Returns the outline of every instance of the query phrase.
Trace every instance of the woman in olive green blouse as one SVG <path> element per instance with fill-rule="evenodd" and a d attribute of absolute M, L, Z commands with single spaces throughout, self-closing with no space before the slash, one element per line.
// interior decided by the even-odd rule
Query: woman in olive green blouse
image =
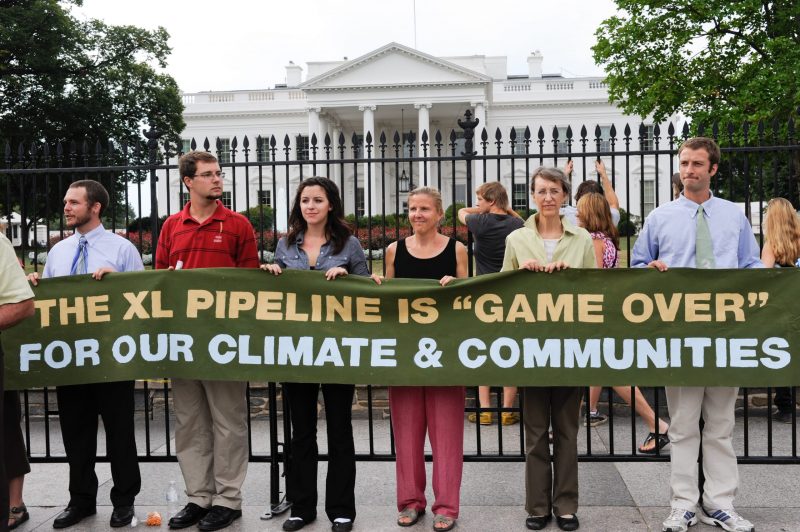
<path fill-rule="evenodd" d="M 572 386 L 524 387 L 523 406 L 526 442 L 526 491 L 527 529 L 538 530 L 543 529 L 555 514 L 558 526 L 563 530 L 576 530 L 579 526 L 577 515 L 578 492 L 577 436 L 582 388 Z M 555 168 L 540 167 L 534 171 L 531 185 L 532 197 L 538 212 L 527 220 L 524 227 L 513 232 L 507 238 L 502 271 L 525 269 L 535 272 L 551 273 L 569 268 L 595 268 L 596 264 L 591 238 L 587 230 L 572 225 L 559 214 L 560 207 L 569 196 L 570 184 L 563 172 Z M 554 460 L 552 466 L 547 432 L 551 424 L 553 429 Z"/>

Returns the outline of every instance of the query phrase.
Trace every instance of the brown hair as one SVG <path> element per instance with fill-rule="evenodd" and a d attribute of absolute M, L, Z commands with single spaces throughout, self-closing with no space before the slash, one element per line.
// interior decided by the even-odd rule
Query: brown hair
<path fill-rule="evenodd" d="M 422 186 L 414 189 L 408 193 L 408 200 L 410 204 L 410 198 L 416 195 L 427 195 L 433 199 L 439 214 L 443 214 L 444 212 L 441 194 L 437 189 L 433 187 Z"/>
<path fill-rule="evenodd" d="M 766 242 L 770 244 L 777 263 L 783 265 L 793 265 L 800 256 L 800 220 L 792 204 L 784 198 L 773 198 L 768 202 L 765 223 L 765 232 Z"/>
<path fill-rule="evenodd" d="M 680 172 L 675 172 L 677 173 L 672 174 L 671 180 L 673 193 L 673 199 L 677 199 L 680 195 L 684 188 L 683 184 L 680 177 Z"/>
<path fill-rule="evenodd" d="M 213 163 L 217 162 L 217 158 L 209 152 L 201 151 L 190 151 L 179 158 L 179 172 L 181 179 L 184 177 L 188 177 L 193 178 L 197 170 L 197 163 L 202 162 Z"/>
<path fill-rule="evenodd" d="M 109 194 L 105 187 L 97 181 L 91 180 L 79 180 L 70 184 L 69 188 L 85 188 L 88 204 L 90 208 L 97 203 L 101 205 L 99 213 L 100 217 L 104 213 L 110 202 Z"/>
<path fill-rule="evenodd" d="M 315 176 L 305 179 L 299 184 L 288 220 L 289 228 L 287 235 L 287 242 L 294 244 L 300 232 L 305 232 L 307 228 L 307 223 L 302 215 L 301 204 L 301 197 L 304 189 L 311 186 L 318 186 L 323 189 L 331 208 L 327 215 L 326 229 L 326 235 L 331 241 L 333 245 L 333 253 L 340 253 L 345 246 L 349 237 L 352 233 L 350 225 L 345 221 L 343 205 L 337 185 L 328 178 Z"/>
<path fill-rule="evenodd" d="M 678 157 L 684 149 L 689 149 L 696 150 L 703 149 L 708 153 L 709 161 L 711 166 L 718 165 L 721 159 L 721 152 L 719 146 L 713 139 L 706 137 L 693 137 L 684 141 L 678 149 Z"/>
<path fill-rule="evenodd" d="M 509 207 L 509 200 L 507 192 L 504 186 L 498 182 L 489 182 L 483 184 L 476 189 L 476 193 L 483 197 L 486 200 L 490 202 L 494 202 L 496 207 L 502 210 L 507 211 Z"/>
<path fill-rule="evenodd" d="M 581 226 L 590 232 L 601 232 L 613 241 L 615 247 L 619 250 L 619 235 L 617 227 L 614 225 L 608 201 L 600 193 L 589 193 L 581 197 L 577 203 L 577 211 Z"/>
<path fill-rule="evenodd" d="M 535 190 L 535 178 L 540 177 L 548 181 L 555 183 L 560 184 L 565 194 L 569 197 L 571 186 L 571 184 L 564 172 L 558 168 L 540 166 L 533 171 L 530 188 L 532 194 Z"/>

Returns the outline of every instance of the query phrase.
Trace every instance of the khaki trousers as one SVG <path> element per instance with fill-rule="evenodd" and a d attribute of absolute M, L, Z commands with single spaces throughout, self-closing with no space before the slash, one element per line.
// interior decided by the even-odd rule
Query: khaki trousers
<path fill-rule="evenodd" d="M 523 406 L 526 448 L 526 509 L 528 514 L 540 516 L 554 514 L 558 516 L 576 513 L 578 506 L 578 475 L 577 440 L 580 404 L 583 390 L 578 387 L 525 387 L 523 391 Z M 552 466 L 548 438 L 548 431 L 551 424 L 553 429 L 553 461 Z"/>
<path fill-rule="evenodd" d="M 248 460 L 246 382 L 173 379 L 172 386 L 176 424 L 176 453 L 185 482 L 188 501 L 205 508 L 216 504 L 239 511 L 242 501 L 241 488 L 246 475 Z"/>
<path fill-rule="evenodd" d="M 701 440 L 699 424 L 700 416 L 704 419 L 704 427 L 702 432 L 703 470 L 705 478 L 702 505 L 708 510 L 731 509 L 738 487 L 738 470 L 737 459 L 732 444 L 732 434 L 734 426 L 734 410 L 738 389 L 734 387 L 666 387 L 666 395 L 671 423 L 668 432 L 671 444 L 671 507 L 693 511 L 700 499 L 698 483 L 697 463 Z"/>

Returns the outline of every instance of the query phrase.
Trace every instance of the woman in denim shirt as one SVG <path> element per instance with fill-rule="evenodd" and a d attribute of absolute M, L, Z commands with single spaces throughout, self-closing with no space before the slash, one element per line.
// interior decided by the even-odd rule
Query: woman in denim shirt
<path fill-rule="evenodd" d="M 355 456 L 351 418 L 354 384 L 285 383 L 284 387 L 291 411 L 292 435 L 292 451 L 287 476 L 287 497 L 292 503 L 291 517 L 282 524 L 283 530 L 292 531 L 299 530 L 316 519 L 318 449 L 316 439 L 317 407 L 318 392 L 321 386 L 326 411 L 329 459 L 326 487 L 325 510 L 335 532 L 346 532 L 352 529 L 356 513 L 354 492 L 355 480 Z M 300 182 L 289 218 L 289 232 L 278 243 L 275 254 L 275 263 L 260 266 L 264 270 L 278 276 L 284 268 L 324 271 L 328 281 L 351 274 L 370 276 L 364 253 L 345 220 L 338 188 L 334 182 L 326 178 L 312 177 Z"/>

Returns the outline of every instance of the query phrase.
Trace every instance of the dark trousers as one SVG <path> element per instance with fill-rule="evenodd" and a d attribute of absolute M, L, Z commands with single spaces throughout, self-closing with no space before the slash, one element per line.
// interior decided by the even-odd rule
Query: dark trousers
<path fill-rule="evenodd" d="M 3 395 L 3 417 L 2 422 L 4 443 L 2 454 L 7 480 L 15 479 L 30 472 L 30 467 L 27 456 L 23 433 L 21 427 L 21 412 L 20 391 L 5 391 Z"/>
<path fill-rule="evenodd" d="M 780 412 L 792 412 L 793 408 L 792 393 L 792 389 L 788 387 L 779 387 L 775 388 L 774 403 Z"/>
<path fill-rule="evenodd" d="M 558 516 L 576 513 L 578 506 L 578 472 L 577 439 L 582 388 L 577 387 L 525 387 L 523 391 L 523 407 L 526 450 L 526 509 L 529 515 L 550 515 L 551 511 Z M 553 461 L 552 466 L 548 439 L 548 430 L 551 423 L 553 430 Z"/>
<path fill-rule="evenodd" d="M 287 472 L 287 497 L 292 503 L 291 517 L 299 517 L 308 523 L 316 518 L 318 453 L 317 438 L 317 409 L 319 389 L 322 388 L 326 415 L 329 459 L 326 482 L 325 509 L 328 519 L 345 518 L 354 520 L 356 515 L 354 490 L 356 473 L 355 456 L 351 419 L 354 385 L 306 383 L 288 383 L 283 386 L 289 402 L 292 430 L 290 466 Z"/>
<path fill-rule="evenodd" d="M 7 531 L 9 512 L 9 500 L 8 479 L 3 461 L 0 461 L 0 531 Z M 4 356 L 2 346 L 0 346 L 0 425 L 4 420 L 4 377 Z M 0 439 L 0 456 L 5 453 L 5 434 Z"/>
<path fill-rule="evenodd" d="M 95 509 L 98 481 L 95 470 L 98 422 L 98 416 L 102 417 L 106 438 L 106 450 L 110 461 L 113 484 L 110 495 L 112 504 L 116 507 L 133 505 L 141 486 L 141 481 L 136 447 L 134 425 L 134 381 L 58 386 L 57 393 L 61 431 L 69 466 L 69 482 L 70 500 L 69 505 L 87 509 Z"/>

